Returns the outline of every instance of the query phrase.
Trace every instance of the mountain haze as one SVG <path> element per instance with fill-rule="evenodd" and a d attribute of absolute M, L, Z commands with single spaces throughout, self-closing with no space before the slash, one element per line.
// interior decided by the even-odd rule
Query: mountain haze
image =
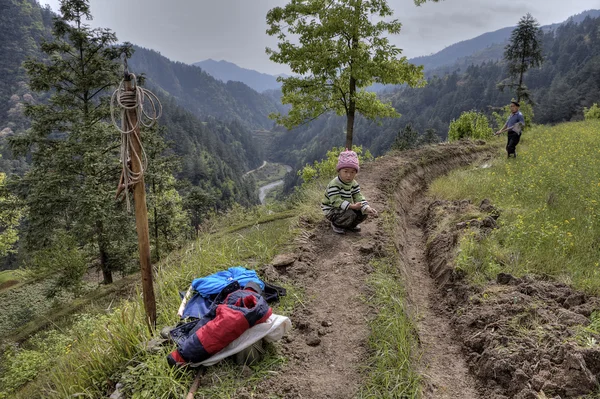
<path fill-rule="evenodd" d="M 215 78 L 224 82 L 233 81 L 237 81 L 242 82 L 258 92 L 262 92 L 269 90 L 279 89 L 282 85 L 276 80 L 277 76 L 270 75 L 253 70 L 240 67 L 233 63 L 224 60 L 218 61 L 209 59 L 192 64 L 199 67 Z"/>
<path fill-rule="evenodd" d="M 200 68 L 179 62 L 172 61 L 155 51 L 135 46 L 135 52 L 129 63 L 132 70 L 145 73 L 149 82 L 173 96 L 179 104 L 201 119 L 211 116 L 223 120 L 237 120 L 247 127 L 254 129 L 269 129 L 274 123 L 267 117 L 270 113 L 279 111 L 280 105 L 273 101 L 271 97 L 260 94 L 245 84 L 237 81 L 230 81 L 226 83 L 216 79 Z"/>

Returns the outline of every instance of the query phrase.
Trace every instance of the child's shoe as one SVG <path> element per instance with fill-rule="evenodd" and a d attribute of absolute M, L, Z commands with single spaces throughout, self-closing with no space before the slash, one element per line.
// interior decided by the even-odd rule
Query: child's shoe
<path fill-rule="evenodd" d="M 345 230 L 342 228 L 338 227 L 331 222 L 331 226 L 333 231 L 336 233 L 341 234 L 345 234 Z"/>
<path fill-rule="evenodd" d="M 350 230 L 354 232 L 359 232 L 361 231 L 361 227 L 359 223 L 358 225 L 351 229 Z"/>

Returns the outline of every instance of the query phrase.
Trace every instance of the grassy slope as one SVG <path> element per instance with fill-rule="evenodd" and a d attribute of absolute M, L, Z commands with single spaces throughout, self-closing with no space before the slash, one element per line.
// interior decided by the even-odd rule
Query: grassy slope
<path fill-rule="evenodd" d="M 194 374 L 176 372 L 167 366 L 165 356 L 173 348 L 169 347 L 158 353 L 150 354 L 140 348 L 150 338 L 143 319 L 143 306 L 138 291 L 134 298 L 103 305 L 103 310 L 91 305 L 56 328 L 37 333 L 20 348 L 10 346 L 1 360 L 0 377 L 0 398 L 61 398 L 77 394 L 92 398 L 107 397 L 118 380 L 124 383 L 126 393 L 137 392 L 135 398 L 149 397 L 156 398 L 182 397 L 190 386 Z M 237 264 L 255 268 L 270 261 L 275 254 L 285 250 L 299 230 L 299 220 L 317 221 L 322 217 L 316 204 L 321 198 L 325 181 L 317 182 L 302 191 L 294 204 L 286 204 L 283 211 L 273 208 L 258 207 L 250 211 L 237 207 L 227 217 L 215 220 L 205 226 L 207 232 L 180 252 L 171 254 L 158 265 L 155 285 L 158 308 L 158 327 L 176 324 L 175 312 L 179 304 L 178 291 L 185 289 L 191 279 Z M 376 271 L 370 281 L 374 294 L 367 301 L 382 310 L 371 324 L 372 333 L 370 341 L 373 356 L 365 367 L 370 377 L 361 393 L 361 397 L 414 397 L 418 389 L 418 377 L 411 368 L 411 357 L 416 344 L 411 324 L 403 312 L 403 291 L 395 265 L 395 259 L 392 250 L 390 257 L 376 260 L 373 264 Z M 252 392 L 255 383 L 281 367 L 285 360 L 270 347 L 269 355 L 247 376 L 240 367 L 226 362 L 209 368 L 197 396 L 226 398 L 233 397 L 240 386 Z M 274 311 L 281 314 L 288 314 L 302 295 L 293 287 L 287 287 L 290 294 Z"/>
<path fill-rule="evenodd" d="M 477 203 L 486 197 L 500 209 L 499 228 L 481 242 L 469 234 L 461 240 L 457 266 L 465 270 L 476 281 L 482 282 L 494 278 L 499 271 L 520 275 L 528 273 L 549 275 L 592 294 L 600 294 L 600 165 L 600 121 L 588 121 L 562 124 L 553 127 L 539 126 L 526 133 L 518 149 L 518 159 L 506 160 L 503 153 L 486 168 L 470 168 L 456 171 L 444 178 L 438 180 L 431 186 L 430 193 L 436 197 L 447 199 L 470 199 Z"/>
<path fill-rule="evenodd" d="M 150 338 L 143 319 L 143 308 L 139 292 L 132 299 L 113 302 L 106 313 L 93 308 L 72 317 L 71 323 L 58 329 L 42 331 L 31 338 L 20 348 L 9 346 L 2 361 L 0 372 L 0 398 L 66 397 L 80 392 L 87 397 L 106 397 L 117 380 L 125 380 L 127 389 L 152 398 L 180 396 L 189 386 L 194 375 L 187 373 L 175 373 L 166 366 L 165 356 L 172 347 L 156 354 L 149 354 L 142 350 L 143 342 Z M 178 291 L 185 289 L 193 278 L 239 264 L 251 267 L 266 263 L 289 242 L 297 230 L 297 218 L 290 218 L 289 213 L 266 214 L 266 209 L 249 213 L 236 209 L 218 224 L 220 228 L 215 234 L 206 234 L 180 252 L 172 254 L 158 265 L 155 286 L 158 309 L 158 326 L 173 325 L 177 322 L 176 310 L 179 305 Z M 255 378 L 264 378 L 266 370 L 276 367 L 284 361 L 272 352 L 269 357 L 259 365 L 251 377 L 239 378 L 240 369 L 225 364 L 211 369 L 208 377 L 222 382 L 204 389 L 211 398 L 217 390 L 220 397 L 228 397 L 241 385 L 250 384 Z M 291 295 L 282 301 L 276 311 L 285 314 L 291 307 Z M 258 224 L 259 220 L 269 224 Z M 288 287 L 293 295 L 293 287 Z M 254 223 L 249 222 L 254 217 Z"/>

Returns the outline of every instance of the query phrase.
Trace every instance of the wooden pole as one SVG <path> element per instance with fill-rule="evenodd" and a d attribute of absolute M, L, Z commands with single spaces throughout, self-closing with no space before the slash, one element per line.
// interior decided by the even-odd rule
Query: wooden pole
<path fill-rule="evenodd" d="M 150 331 L 153 332 L 156 326 L 156 306 L 153 285 L 152 267 L 150 260 L 150 249 L 148 220 L 144 179 L 142 176 L 138 183 L 134 185 L 134 203 L 140 262 L 144 305 L 148 324 Z M 139 157 L 131 157 L 131 168 L 134 173 L 140 173 L 142 170 L 141 159 L 142 155 L 141 144 L 141 136 L 137 118 L 136 109 L 126 110 L 128 119 L 133 126 L 138 126 L 133 133 L 132 140 L 133 152 L 139 154 Z M 125 91 L 134 91 L 130 76 L 126 72 L 125 79 Z M 131 125 L 126 127 L 131 130 Z"/>
<path fill-rule="evenodd" d="M 186 399 L 194 399 L 195 394 L 197 391 L 200 384 L 201 377 L 203 376 L 205 369 L 203 366 L 197 373 L 192 385 L 187 395 L 186 394 Z"/>

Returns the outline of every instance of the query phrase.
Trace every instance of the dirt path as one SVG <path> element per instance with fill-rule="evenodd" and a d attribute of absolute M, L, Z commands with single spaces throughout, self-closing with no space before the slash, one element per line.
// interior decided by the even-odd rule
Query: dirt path
<path fill-rule="evenodd" d="M 418 201 L 409 207 L 412 210 L 408 221 L 406 257 L 408 265 L 405 275 L 405 282 L 407 293 L 413 312 L 412 317 L 417 321 L 416 325 L 423 353 L 419 369 L 420 373 L 425 379 L 423 398 L 471 399 L 480 397 L 476 388 L 476 381 L 470 373 L 461 349 L 461 343 L 455 339 L 455 334 L 446 315 L 436 311 L 436 303 L 439 297 L 435 282 L 430 275 L 424 250 L 425 244 L 421 222 L 427 204 L 423 201 Z"/>
<path fill-rule="evenodd" d="M 294 328 L 283 345 L 283 353 L 290 359 L 282 373 L 268 380 L 261 390 L 264 394 L 275 393 L 286 398 L 333 398 L 346 399 L 354 397 L 360 388 L 364 373 L 359 369 L 368 357 L 366 345 L 369 333 L 367 321 L 373 313 L 366 304 L 364 298 L 368 294 L 365 282 L 368 271 L 368 260 L 363 252 L 374 241 L 379 229 L 377 221 L 370 220 L 362 224 L 362 233 L 348 233 L 342 237 L 332 232 L 328 224 L 322 221 L 305 241 L 300 243 L 301 249 L 294 264 L 282 271 L 284 275 L 302 288 L 306 302 L 301 303 L 291 317 Z"/>
<path fill-rule="evenodd" d="M 479 398 L 474 382 L 469 374 L 458 345 L 453 342 L 453 336 L 448 319 L 433 310 L 433 303 L 436 299 L 434 283 L 429 275 L 425 258 L 423 237 L 420 223 L 424 203 L 419 199 L 430 180 L 455 167 L 468 164 L 486 150 L 482 146 L 461 144 L 411 152 L 404 158 L 385 157 L 365 167 L 358 178 L 366 197 L 376 209 L 397 214 L 401 222 L 394 237 L 385 237 L 382 219 L 370 219 L 363 223 L 362 233 L 349 233 L 341 237 L 332 232 L 325 220 L 315 226 L 307 226 L 307 234 L 300 240 L 295 262 L 291 265 L 267 270 L 291 281 L 303 289 L 305 299 L 291 317 L 295 327 L 283 345 L 283 352 L 290 360 L 281 372 L 258 387 L 259 397 L 267 397 L 271 394 L 286 398 L 333 398 L 348 399 L 356 396 L 363 382 L 364 366 L 368 356 L 367 342 L 369 334 L 368 321 L 375 313 L 365 302 L 368 292 L 366 280 L 370 268 L 368 264 L 369 255 L 381 240 L 392 239 L 403 258 L 411 261 L 398 266 L 405 272 L 410 310 L 417 323 L 423 353 L 420 369 L 425 377 L 423 396 L 429 398 Z"/>

